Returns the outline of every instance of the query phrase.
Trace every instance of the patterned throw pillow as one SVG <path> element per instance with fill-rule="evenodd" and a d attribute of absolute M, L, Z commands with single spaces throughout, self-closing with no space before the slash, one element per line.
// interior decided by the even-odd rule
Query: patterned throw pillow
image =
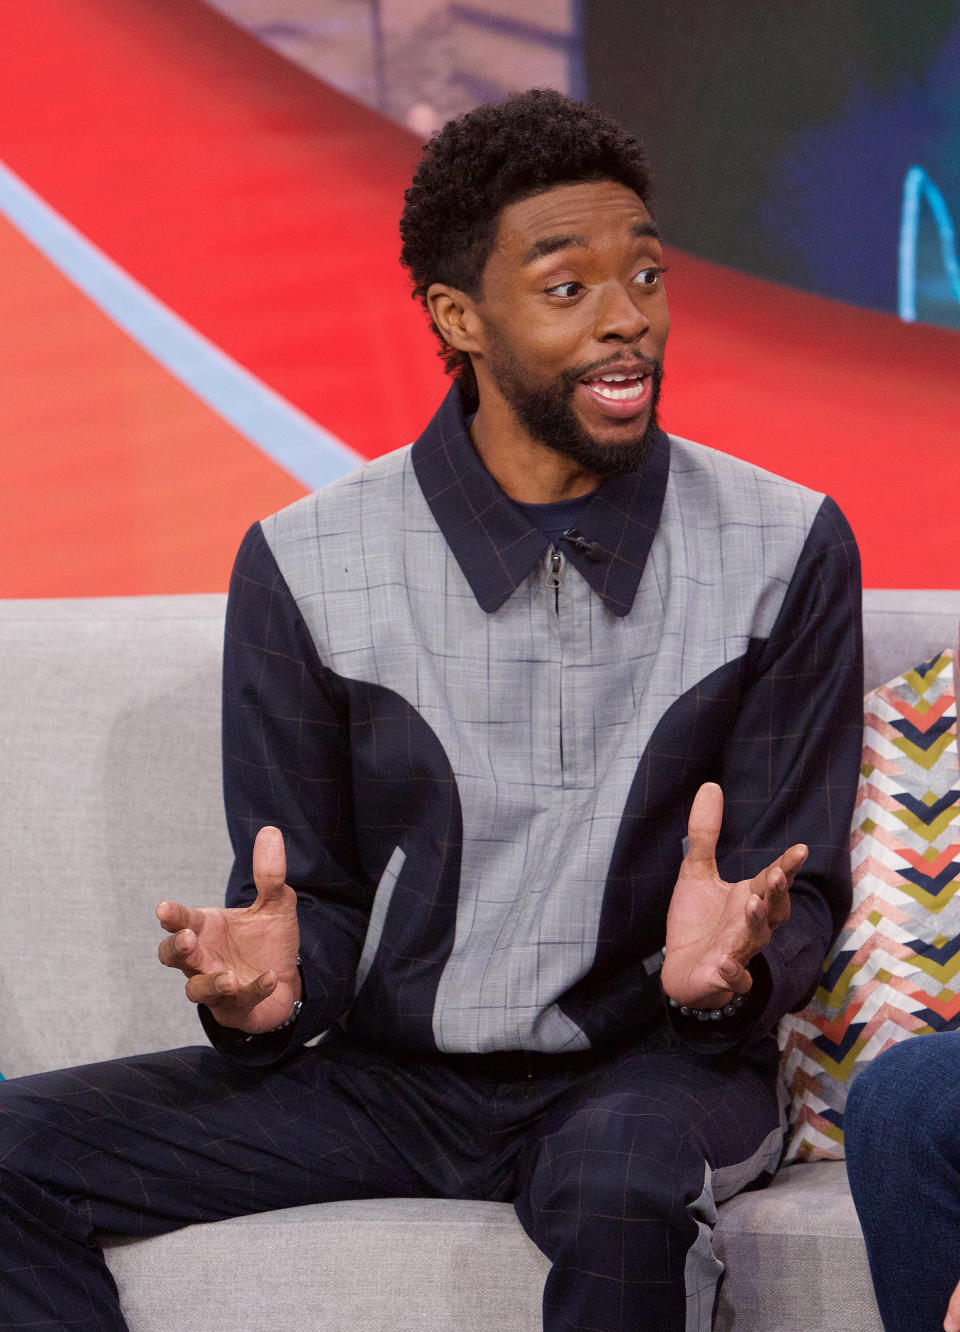
<path fill-rule="evenodd" d="M 866 696 L 864 749 L 851 837 L 854 908 L 825 963 L 820 986 L 806 1010 L 784 1018 L 779 1030 L 783 1073 L 790 1096 L 790 1125 L 785 1160 L 843 1159 L 843 1114 L 848 1088 L 866 1064 L 887 1047 L 912 1035 L 960 1027 L 960 773 L 957 760 L 954 652 L 947 651 Z"/>

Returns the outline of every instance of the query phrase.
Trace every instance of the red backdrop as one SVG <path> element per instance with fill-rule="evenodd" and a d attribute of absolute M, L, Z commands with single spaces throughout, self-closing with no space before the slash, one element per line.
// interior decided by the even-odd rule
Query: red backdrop
<path fill-rule="evenodd" d="M 46 0 L 43 5 L 17 6 L 5 18 L 0 160 L 56 213 L 217 348 L 362 455 L 373 456 L 413 439 L 445 389 L 433 342 L 397 261 L 397 218 L 419 148 L 411 134 L 331 90 L 195 0 Z M 303 493 L 304 486 L 194 395 L 173 370 L 152 358 L 0 213 L 0 271 L 6 314 L 0 324 L 0 523 L 6 553 L 0 565 L 0 595 L 19 596 L 219 590 L 224 587 L 236 544 L 249 523 Z M 865 583 L 872 586 L 951 587 L 960 584 L 957 500 L 960 495 L 960 333 L 901 322 L 736 274 L 673 251 L 668 280 L 673 322 L 662 417 L 667 427 L 834 494 L 850 519 L 863 551 Z"/>

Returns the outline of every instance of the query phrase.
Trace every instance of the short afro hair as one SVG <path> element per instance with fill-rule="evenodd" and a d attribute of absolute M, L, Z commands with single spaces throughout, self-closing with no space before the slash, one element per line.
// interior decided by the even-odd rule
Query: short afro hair
<path fill-rule="evenodd" d="M 512 96 L 503 104 L 482 106 L 446 124 L 427 146 L 407 193 L 400 222 L 401 260 L 413 279 L 413 295 L 427 308 L 426 294 L 433 282 L 445 283 L 478 299 L 482 294 L 482 275 L 494 243 L 501 211 L 508 205 L 565 184 L 613 180 L 634 191 L 649 208 L 653 183 L 644 147 L 606 114 L 549 89 L 534 89 Z M 475 398 L 476 387 L 469 358 L 444 343 L 440 351 L 448 371 L 458 375 L 467 400 Z"/>

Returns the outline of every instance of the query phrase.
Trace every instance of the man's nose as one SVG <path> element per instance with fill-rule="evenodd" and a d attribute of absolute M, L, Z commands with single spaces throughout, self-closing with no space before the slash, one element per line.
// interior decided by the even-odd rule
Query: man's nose
<path fill-rule="evenodd" d="M 595 334 L 598 340 L 617 340 L 630 341 L 641 337 L 649 326 L 649 320 L 634 294 L 621 282 L 605 284 L 599 294 L 596 315 Z"/>

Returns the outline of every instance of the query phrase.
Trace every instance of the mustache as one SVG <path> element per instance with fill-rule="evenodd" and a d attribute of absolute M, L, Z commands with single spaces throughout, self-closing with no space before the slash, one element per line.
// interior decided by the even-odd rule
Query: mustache
<path fill-rule="evenodd" d="M 659 359 L 641 356 L 634 356 L 627 362 L 621 352 L 596 362 L 590 363 L 561 372 L 560 379 L 570 393 L 582 379 L 595 376 L 616 365 L 618 372 L 627 373 L 634 371 L 651 376 L 654 381 L 654 388 L 658 387 L 663 378 L 663 363 Z"/>

